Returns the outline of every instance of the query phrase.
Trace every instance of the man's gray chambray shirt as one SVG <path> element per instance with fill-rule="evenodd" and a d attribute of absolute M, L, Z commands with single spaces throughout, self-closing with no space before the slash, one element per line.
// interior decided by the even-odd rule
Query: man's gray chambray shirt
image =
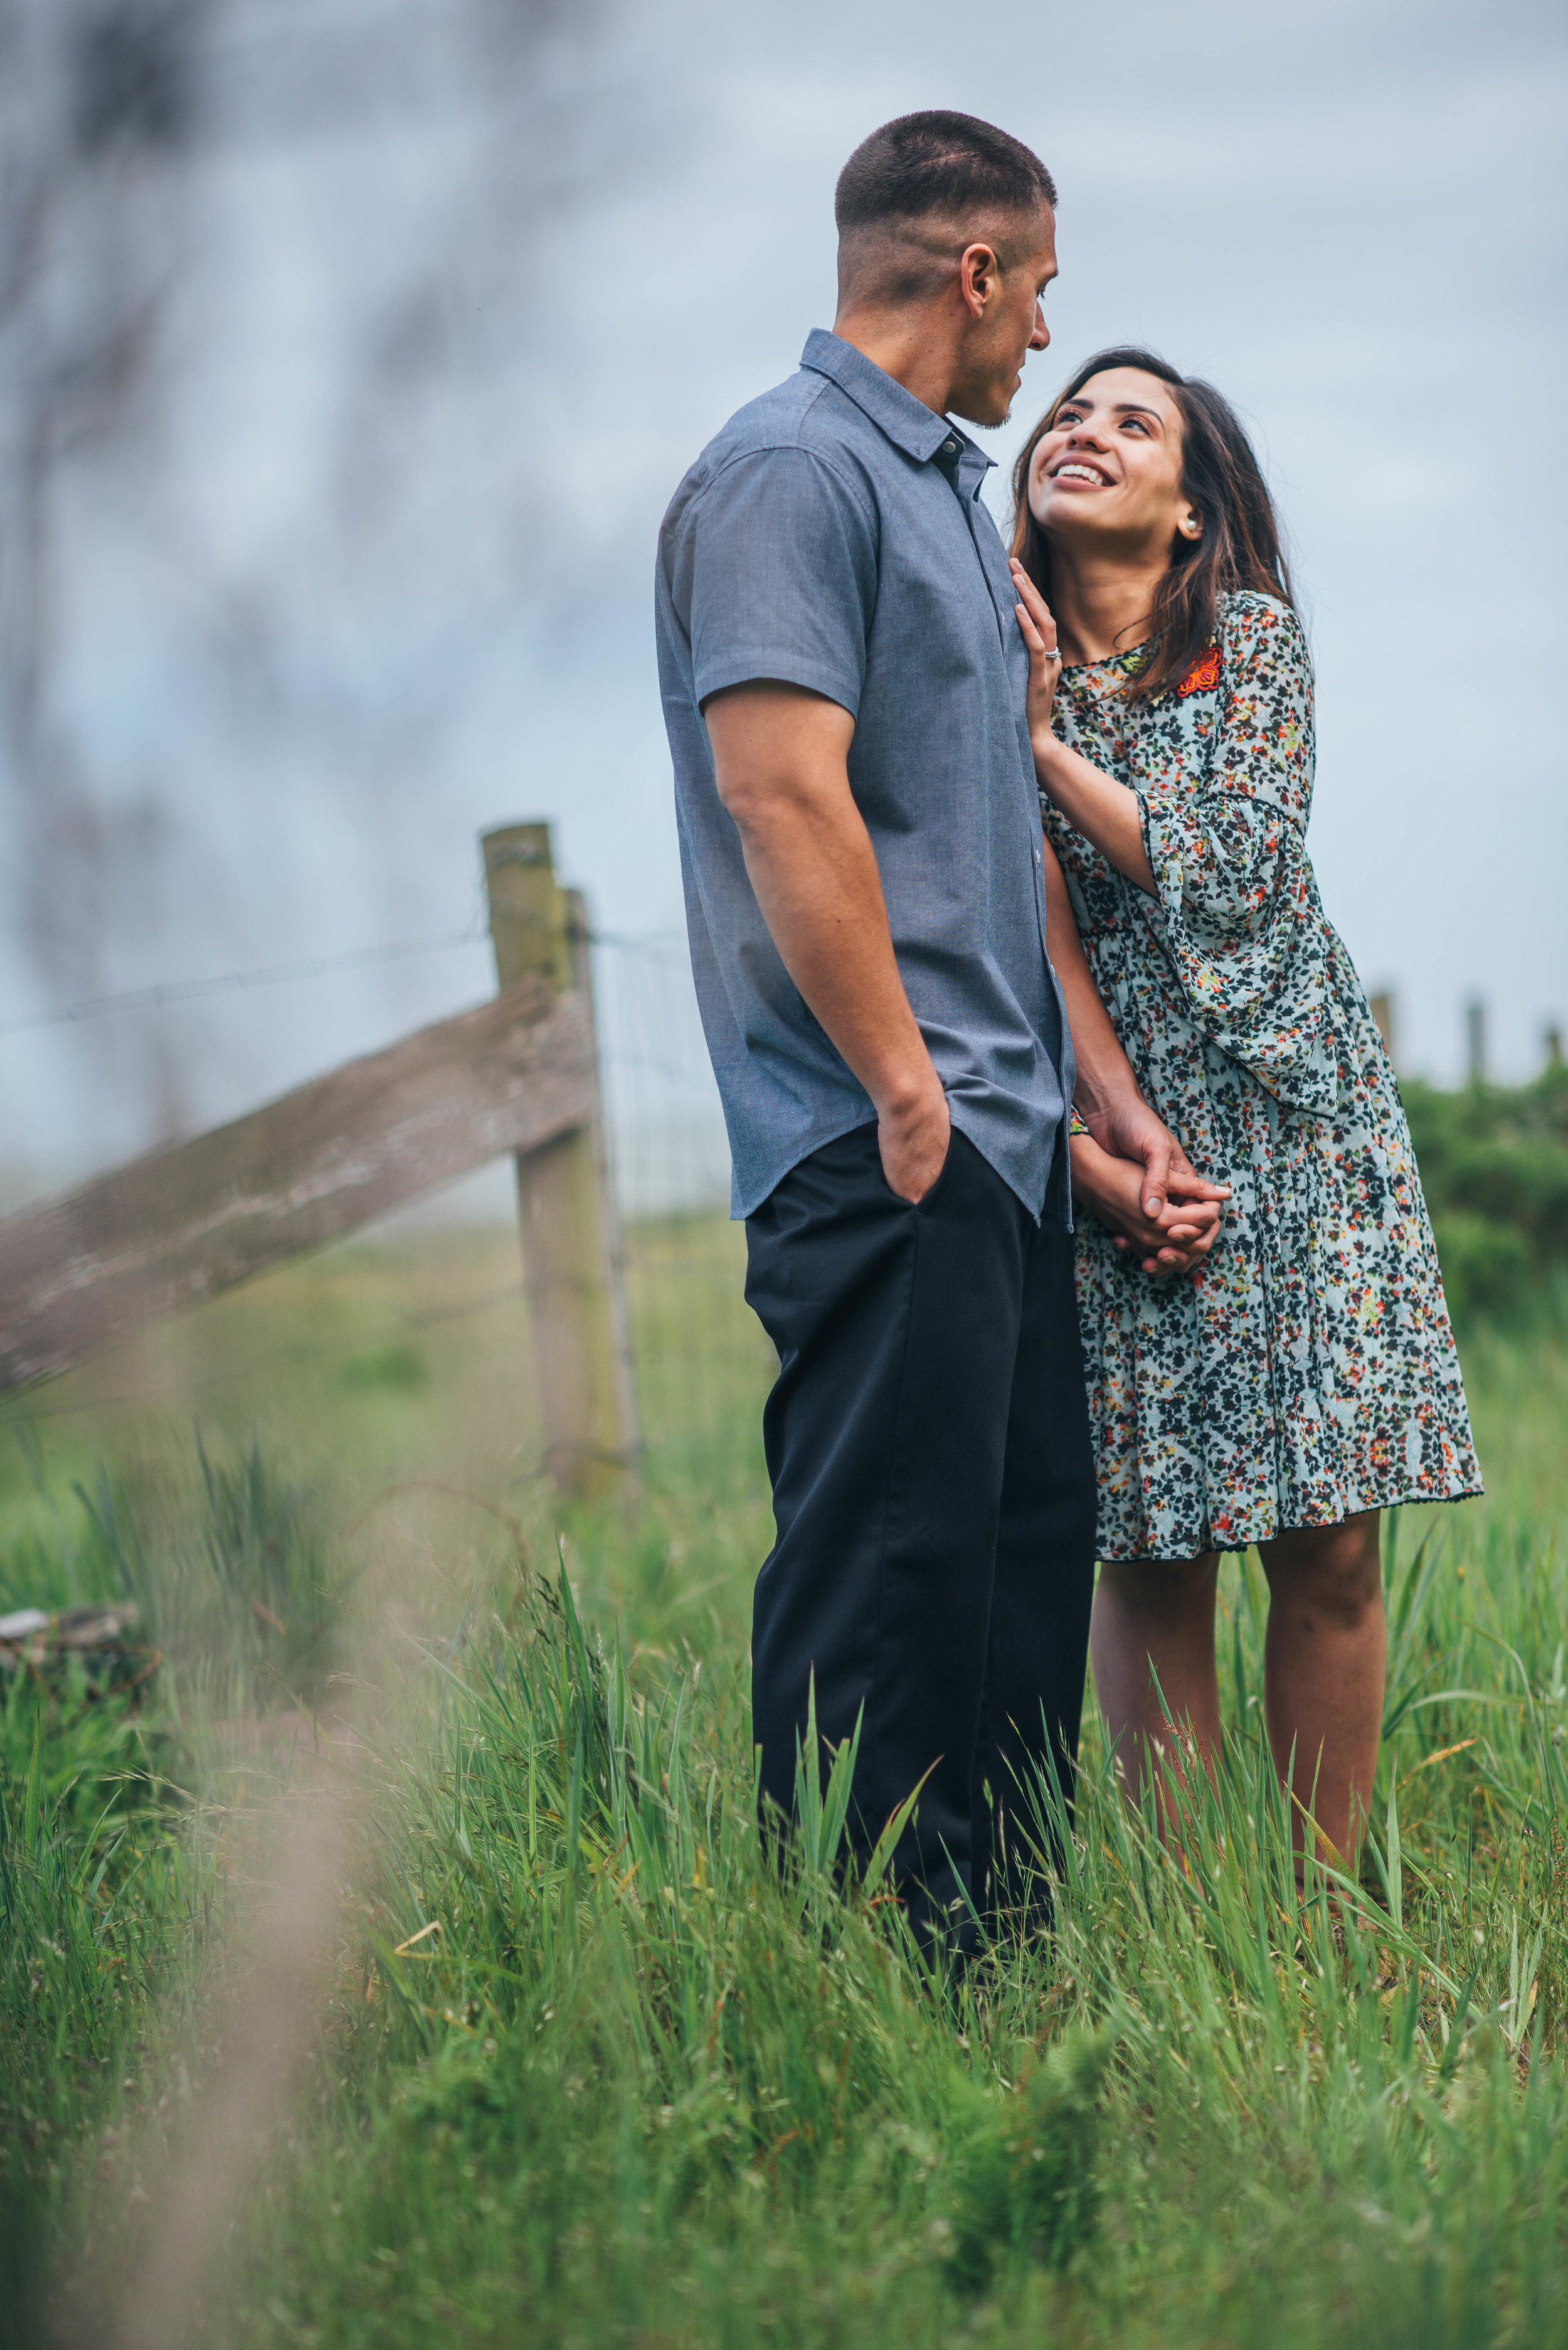
<path fill-rule="evenodd" d="M 746 1217 L 807 1154 L 876 1117 L 873 1105 L 784 971 L 749 884 L 737 827 L 720 802 L 701 703 L 717 690 L 762 678 L 793 682 L 835 700 L 856 719 L 847 775 L 875 850 L 900 977 L 950 1102 L 951 1118 L 1036 1217 L 1068 1224 L 1067 1152 L 1059 1142 L 1074 1078 L 1065 1011 L 1047 960 L 1038 795 L 1024 714 L 1028 667 L 1005 551 L 980 490 L 992 460 L 847 342 L 818 329 L 808 338 L 798 375 L 742 409 L 706 448 L 678 488 L 661 526 L 656 590 L 659 681 L 671 750 L 693 974 L 733 1155 L 732 1214 Z"/>

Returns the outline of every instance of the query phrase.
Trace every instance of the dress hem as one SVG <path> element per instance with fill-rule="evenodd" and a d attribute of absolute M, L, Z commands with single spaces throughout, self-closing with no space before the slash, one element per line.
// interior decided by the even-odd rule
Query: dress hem
<path fill-rule="evenodd" d="M 1190 1551 L 1150 1551 L 1147 1549 L 1120 1554 L 1096 1549 L 1097 1565 L 1182 1564 L 1211 1553 L 1223 1556 L 1238 1555 L 1284 1533 L 1331 1527 L 1344 1523 L 1351 1516 L 1406 1506 L 1449 1504 L 1484 1496 L 1484 1486 L 1479 1482 L 1439 1492 L 1408 1491 L 1363 1502 L 1357 1509 L 1342 1511 L 1338 1516 L 1308 1518 L 1223 1542 L 1210 1541 Z"/>

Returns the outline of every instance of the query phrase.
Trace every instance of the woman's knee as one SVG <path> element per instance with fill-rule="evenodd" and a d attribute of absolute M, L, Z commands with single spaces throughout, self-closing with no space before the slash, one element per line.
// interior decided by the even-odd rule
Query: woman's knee
<path fill-rule="evenodd" d="M 1102 1563 L 1099 1573 L 1100 1587 L 1121 1611 L 1139 1617 L 1175 1621 L 1213 1611 L 1219 1562 L 1212 1553 L 1194 1558 L 1177 1561 L 1148 1560 Z"/>
<path fill-rule="evenodd" d="M 1262 1548 L 1262 1555 L 1274 1606 L 1283 1600 L 1294 1611 L 1307 1611 L 1348 1630 L 1359 1629 L 1381 1613 L 1383 1601 L 1377 1514 L 1367 1513 L 1330 1527 L 1293 1529 Z"/>

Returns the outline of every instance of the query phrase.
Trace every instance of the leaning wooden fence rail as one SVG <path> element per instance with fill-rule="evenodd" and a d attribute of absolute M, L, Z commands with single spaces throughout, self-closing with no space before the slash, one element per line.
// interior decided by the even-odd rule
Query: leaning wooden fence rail
<path fill-rule="evenodd" d="M 288 1258 L 352 1232 L 397 1206 L 508 1152 L 516 1153 L 524 1252 L 547 1467 L 566 1489 L 593 1494 L 637 1466 L 637 1429 L 618 1222 L 608 1180 L 584 908 L 556 879 L 547 826 L 508 827 L 483 840 L 501 992 L 495 999 L 346 1066 L 224 1127 L 138 1159 L 73 1191 L 0 1221 L 0 1392 L 61 1373 L 157 1318 L 214 1295 Z"/>

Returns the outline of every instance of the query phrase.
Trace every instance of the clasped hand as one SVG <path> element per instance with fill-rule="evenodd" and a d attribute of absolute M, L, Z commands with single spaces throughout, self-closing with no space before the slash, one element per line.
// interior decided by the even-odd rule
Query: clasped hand
<path fill-rule="evenodd" d="M 1073 1194 L 1110 1232 L 1114 1248 L 1120 1253 L 1135 1252 L 1143 1272 L 1162 1280 L 1190 1273 L 1210 1251 L 1220 1232 L 1221 1201 L 1212 1196 L 1185 1196 L 1186 1179 L 1173 1168 L 1169 1193 L 1151 1216 L 1144 1201 L 1146 1176 L 1142 1163 L 1109 1153 L 1090 1135 L 1074 1137 L 1070 1145 Z M 1198 1182 L 1199 1192 L 1211 1194 L 1221 1188 Z"/>

